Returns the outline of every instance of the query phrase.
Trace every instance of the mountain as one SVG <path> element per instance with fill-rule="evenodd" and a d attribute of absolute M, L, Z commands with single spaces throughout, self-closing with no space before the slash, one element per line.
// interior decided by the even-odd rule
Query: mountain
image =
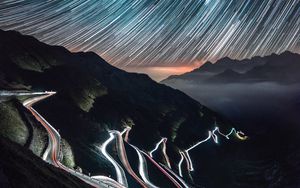
<path fill-rule="evenodd" d="M 191 80 L 189 81 L 196 79 L 194 80 L 200 81 L 205 80 L 210 77 L 214 75 L 219 74 L 227 70 L 231 70 L 238 73 L 243 73 L 257 66 L 263 65 L 266 63 L 264 58 L 260 57 L 254 57 L 250 59 L 240 60 L 242 61 L 231 59 L 227 57 L 226 57 L 219 60 L 215 63 L 212 63 L 208 61 L 198 68 L 197 68 L 190 72 L 185 73 L 181 75 L 172 75 L 165 79 L 165 80 L 161 81 L 162 83 L 167 82 L 171 82 L 169 81 L 178 79 Z"/>
<path fill-rule="evenodd" d="M 216 122 L 223 131 L 228 131 L 233 125 L 223 117 L 202 105 L 185 94 L 170 87 L 155 82 L 146 75 L 142 74 L 128 73 L 112 66 L 96 54 L 92 52 L 84 52 L 72 53 L 59 46 L 50 46 L 40 42 L 33 37 L 25 36 L 13 31 L 0 31 L 0 90 L 56 91 L 57 94 L 35 105 L 34 108 L 48 120 L 60 133 L 64 143 L 63 152 L 67 153 L 64 164 L 72 168 L 80 167 L 85 173 L 96 175 L 100 174 L 115 177 L 114 171 L 112 166 L 97 149 L 108 137 L 107 131 L 114 129 L 121 130 L 127 126 L 132 127 L 129 137 L 129 142 L 146 151 L 151 151 L 162 137 L 168 137 L 167 148 L 172 165 L 176 170 L 180 157 L 178 150 L 186 148 L 207 136 L 207 131 L 213 129 Z M 32 150 L 39 156 L 45 147 L 45 130 L 37 130 L 41 127 L 20 103 L 10 100 L 2 102 L 2 116 L 11 118 L 3 118 L 0 124 L 1 130 L 10 130 L 0 132 L 5 136 Z M 18 130 L 10 127 L 13 122 L 17 122 Z M 197 179 L 196 171 L 192 176 Z M 187 182 L 191 179 L 187 177 Z M 8 132 L 12 134 L 8 136 Z"/>
<path fill-rule="evenodd" d="M 204 81 L 208 82 L 221 83 L 226 83 L 235 82 L 236 80 L 240 80 L 242 76 L 242 74 L 235 71 L 231 69 L 226 69 L 225 71 L 218 74 L 215 74 L 217 75 L 211 77 Z"/>
<path fill-rule="evenodd" d="M 196 82 L 194 83 L 203 82 L 205 83 L 210 82 L 234 83 L 253 82 L 251 83 L 260 82 L 277 82 L 285 84 L 296 83 L 300 81 L 300 77 L 298 73 L 300 66 L 300 55 L 295 53 L 289 52 L 288 51 L 279 55 L 273 54 L 269 56 L 263 57 L 254 57 L 250 59 L 240 60 L 234 60 L 227 57 L 219 60 L 215 63 L 207 62 L 203 65 L 196 69 L 190 72 L 181 75 L 175 76 L 171 76 L 160 83 L 172 84 L 183 80 L 186 81 Z"/>
<path fill-rule="evenodd" d="M 295 53 L 292 53 L 287 51 L 279 55 L 273 54 L 267 58 L 266 64 L 262 66 L 255 67 L 247 72 L 245 74 L 242 79 L 246 81 L 248 80 L 252 80 L 255 82 L 259 81 L 274 82 L 285 84 L 289 84 L 298 83 L 300 82 L 300 77 L 299 73 L 300 65 L 300 55 Z"/>

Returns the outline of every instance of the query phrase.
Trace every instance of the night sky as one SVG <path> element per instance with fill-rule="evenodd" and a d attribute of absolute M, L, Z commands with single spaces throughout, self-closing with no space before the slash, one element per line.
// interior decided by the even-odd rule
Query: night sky
<path fill-rule="evenodd" d="M 170 74 L 178 74 L 192 69 L 207 61 L 214 61 L 226 56 L 236 59 L 248 58 L 259 55 L 263 56 L 288 50 L 299 53 L 300 49 L 300 0 L 63 0 L 44 1 L 40 0 L 1 0 L 0 5 L 0 28 L 6 30 L 17 30 L 25 34 L 32 35 L 49 44 L 61 45 L 72 51 L 93 51 L 97 53 L 113 65 L 130 71 L 147 72 L 154 78 L 158 80 Z"/>

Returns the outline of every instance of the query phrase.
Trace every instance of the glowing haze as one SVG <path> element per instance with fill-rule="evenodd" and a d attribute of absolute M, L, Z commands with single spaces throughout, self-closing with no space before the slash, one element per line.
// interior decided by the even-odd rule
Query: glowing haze
<path fill-rule="evenodd" d="M 40 1 L 30 0 L 26 1 L 20 0 L 5 0 L 0 2 L 0 28 L 6 30 L 17 30 L 25 34 L 32 35 L 49 44 L 61 45 L 72 51 L 94 51 L 115 66 L 128 70 L 139 69 L 139 72 L 146 72 L 156 79 L 160 79 L 175 72 L 181 73 L 191 69 L 208 60 L 213 61 L 225 56 L 237 59 L 247 58 L 258 55 L 267 55 L 271 53 L 280 53 L 287 50 L 300 53 L 300 0 L 159 0 L 64 0 Z"/>

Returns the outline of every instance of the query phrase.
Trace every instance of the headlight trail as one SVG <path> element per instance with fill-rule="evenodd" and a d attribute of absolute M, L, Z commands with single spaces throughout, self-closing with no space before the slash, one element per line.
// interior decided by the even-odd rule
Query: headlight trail
<path fill-rule="evenodd" d="M 248 135 L 247 137 L 242 131 L 237 131 L 236 133 L 236 137 L 241 140 L 245 140 L 248 139 Z"/>
<path fill-rule="evenodd" d="M 230 132 L 227 134 L 223 134 L 219 129 L 219 127 L 216 127 L 215 130 L 217 130 L 219 134 L 226 138 L 227 139 L 229 139 L 229 136 L 233 134 L 235 134 L 236 137 L 241 140 L 246 140 L 248 137 L 241 131 L 236 131 L 235 127 L 234 129 L 233 127 Z"/>
<path fill-rule="evenodd" d="M 212 132 L 210 131 L 208 131 L 208 135 L 209 134 L 207 138 L 205 139 L 200 141 L 194 145 L 185 150 L 187 152 L 193 149 L 199 145 L 208 141 L 212 136 Z"/>
<path fill-rule="evenodd" d="M 240 131 L 236 131 L 235 127 L 234 129 L 233 127 L 228 134 L 225 134 L 220 131 L 219 127 L 215 127 L 215 129 L 211 131 L 208 131 L 208 137 L 203 140 L 200 141 L 187 149 L 183 152 L 179 151 L 180 155 L 181 155 L 181 159 L 178 165 L 179 175 L 180 173 L 182 177 L 182 169 L 181 167 L 183 159 L 182 158 L 186 159 L 188 171 L 194 171 L 193 163 L 189 154 L 189 151 L 204 143 L 208 141 L 212 138 L 213 140 L 216 144 L 219 143 L 219 138 L 216 132 L 220 135 L 226 138 L 227 139 L 231 139 L 228 137 L 234 134 L 237 138 L 241 140 L 245 140 L 248 138 L 244 133 Z"/>
<path fill-rule="evenodd" d="M 184 158 L 186 161 L 188 171 L 194 171 L 194 169 L 192 161 L 189 155 L 188 151 L 184 151 L 183 154 Z"/>
<path fill-rule="evenodd" d="M 37 94 L 37 92 L 28 93 L 29 95 L 27 96 L 34 95 L 41 95 L 43 96 L 38 96 L 28 99 L 23 102 L 24 107 L 26 107 L 32 114 L 36 119 L 37 121 L 41 123 L 46 130 L 48 134 L 49 142 L 47 149 L 43 155 L 43 159 L 53 165 L 64 170 L 69 173 L 79 178 L 88 184 L 92 185 L 94 187 L 101 187 L 113 185 L 113 187 L 118 188 L 122 188 L 124 187 L 113 180 L 107 176 L 104 180 L 101 176 L 98 180 L 92 179 L 92 178 L 81 173 L 76 172 L 72 169 L 65 166 L 60 162 L 61 158 L 61 137 L 57 130 L 40 115 L 32 106 L 34 104 L 42 100 L 55 94 L 57 92 L 46 92 L 48 91 Z"/>
<path fill-rule="evenodd" d="M 57 92 L 50 91 L 40 92 L 36 92 L 20 91 L 7 91 L 3 90 L 1 91 L 0 92 L 0 96 L 25 96 L 40 95 L 51 95 L 56 93 Z"/>
<path fill-rule="evenodd" d="M 125 173 L 121 166 L 110 156 L 106 150 L 107 146 L 115 137 L 113 133 L 109 133 L 110 136 L 108 140 L 105 141 L 102 145 L 100 149 L 103 154 L 110 163 L 114 166 L 116 173 L 117 177 L 117 181 L 121 184 L 127 187 L 128 187 L 128 185 Z"/>
<path fill-rule="evenodd" d="M 127 188 L 124 186 L 119 184 L 119 183 L 112 179 L 106 176 L 98 175 L 97 176 L 93 176 L 90 178 L 97 180 L 98 180 L 104 183 L 109 187 L 107 188 L 111 187 L 122 188 Z"/>
<path fill-rule="evenodd" d="M 157 167 L 166 177 L 168 177 L 177 188 L 181 188 L 181 186 L 169 173 L 164 170 L 164 168 L 163 168 L 154 160 L 153 159 L 151 156 L 146 153 L 142 151 L 141 152 Z"/>
<path fill-rule="evenodd" d="M 150 182 L 148 174 L 147 163 L 144 156 L 142 155 L 140 151 L 137 147 L 130 144 L 129 145 L 135 149 L 138 155 L 139 161 L 139 173 L 145 183 L 146 183 L 149 188 L 160 188 L 158 187 L 152 183 Z"/>
<path fill-rule="evenodd" d="M 188 188 L 189 188 L 189 187 L 182 178 L 181 178 L 174 172 L 166 166 L 163 164 L 159 164 L 161 165 L 171 174 L 175 177 L 176 177 L 177 181 L 178 179 L 179 181 L 183 186 L 183 187 Z"/>
<path fill-rule="evenodd" d="M 178 182 L 163 169 L 157 162 L 152 159 L 153 156 L 151 156 L 150 155 L 151 154 L 158 149 L 159 145 L 162 143 L 165 145 L 167 140 L 167 138 L 162 138 L 156 145 L 156 147 L 151 151 L 149 155 L 139 149 L 139 148 L 133 145 L 128 143 L 129 145 L 135 149 L 138 155 L 139 159 L 139 173 L 141 176 L 143 180 L 148 187 L 157 188 L 156 184 L 155 186 L 149 179 L 148 174 L 147 164 L 144 155 L 146 155 L 149 160 L 164 174 L 172 181 L 177 188 L 181 187 Z M 128 129 L 126 128 L 125 128 L 121 133 L 122 134 L 127 133 L 130 131 L 125 129 Z M 166 149 L 163 149 L 165 154 L 164 154 L 166 157 Z M 166 146 L 162 146 L 165 147 L 167 147 Z"/>
<path fill-rule="evenodd" d="M 167 147 L 166 146 L 167 139 L 166 137 L 163 141 L 162 150 L 164 157 L 168 167 L 171 169 L 171 164 L 168 156 L 166 150 Z"/>
<path fill-rule="evenodd" d="M 125 147 L 124 144 L 122 136 L 120 132 L 116 130 L 111 130 L 110 132 L 115 135 L 116 135 L 117 143 L 117 145 L 116 145 L 119 157 L 119 158 L 129 174 L 143 187 L 145 188 L 147 187 L 145 183 L 139 178 L 133 170 L 128 160 Z"/>
<path fill-rule="evenodd" d="M 128 142 L 129 133 L 131 129 L 131 127 L 127 126 L 121 133 L 122 136 L 125 132 L 124 141 Z"/>
<path fill-rule="evenodd" d="M 181 158 L 178 164 L 179 178 L 171 169 L 170 162 L 166 152 L 166 146 L 167 138 L 163 138 L 157 143 L 155 148 L 149 152 L 149 155 L 143 152 L 136 147 L 130 144 L 129 145 L 134 148 L 138 155 L 139 161 L 139 173 L 143 179 L 141 180 L 132 169 L 128 161 L 123 140 L 128 140 L 128 136 L 131 129 L 130 127 L 126 127 L 121 133 L 118 131 L 109 131 L 109 138 L 104 142 L 100 148 L 100 150 L 106 158 L 106 159 L 112 163 L 116 171 L 117 178 L 117 182 L 108 177 L 94 176 L 94 180 L 92 179 L 86 180 L 88 179 L 84 175 L 78 174 L 73 170 L 65 167 L 59 161 L 58 151 L 60 150 L 60 135 L 40 114 L 31 107 L 35 103 L 48 97 L 56 93 L 51 91 L 49 92 L 34 92 L 30 93 L 14 92 L 1 93 L 6 96 L 15 96 L 38 95 L 44 95 L 42 96 L 38 96 L 24 101 L 23 104 L 26 108 L 30 110 L 37 120 L 43 124 L 52 138 L 53 144 L 50 144 L 43 156 L 43 158 L 47 160 L 56 166 L 65 170 L 72 174 L 76 175 L 90 184 L 94 185 L 95 179 L 99 179 L 104 184 L 119 187 L 128 187 L 128 185 L 125 173 L 121 166 L 110 156 L 106 150 L 108 144 L 115 138 L 117 139 L 117 147 L 120 159 L 127 170 L 143 187 L 159 188 L 149 180 L 146 160 L 145 161 L 144 155 L 146 155 L 153 164 L 157 166 L 160 170 L 164 174 L 178 187 L 183 187 L 168 173 L 171 173 L 185 187 L 189 187 L 180 177 L 182 177 L 182 164 L 184 160 L 186 160 L 188 172 L 194 171 L 193 163 L 189 154 L 189 151 L 202 144 L 212 139 L 215 143 L 219 143 L 219 135 L 229 140 L 231 135 L 235 135 L 239 140 L 245 140 L 248 138 L 242 131 L 238 131 L 234 128 L 231 129 L 229 133 L 225 134 L 220 131 L 219 127 L 215 127 L 212 131 L 208 131 L 208 137 L 198 142 L 184 151 L 179 151 L 180 156 Z M 162 151 L 168 166 L 169 167 L 162 166 L 169 172 L 167 172 L 158 164 L 152 159 L 154 153 L 159 147 L 162 143 Z M 121 138 L 125 133 L 125 139 Z"/>
<path fill-rule="evenodd" d="M 161 139 L 156 145 L 154 149 L 149 152 L 149 154 L 153 159 L 153 154 L 159 147 L 161 143 L 162 145 L 162 151 L 163 155 L 168 167 L 171 168 L 171 164 L 168 156 L 166 151 L 166 147 L 167 137 L 166 139 L 165 137 Z"/>
<path fill-rule="evenodd" d="M 153 153 L 158 149 L 160 144 L 164 141 L 165 138 L 162 138 L 156 145 L 154 149 L 149 152 L 149 154 L 152 158 L 153 157 Z"/>
<path fill-rule="evenodd" d="M 183 177 L 182 172 L 182 165 L 184 158 L 182 151 L 179 151 L 179 153 L 181 157 L 180 162 L 179 160 L 178 167 L 179 174 L 182 178 Z"/>

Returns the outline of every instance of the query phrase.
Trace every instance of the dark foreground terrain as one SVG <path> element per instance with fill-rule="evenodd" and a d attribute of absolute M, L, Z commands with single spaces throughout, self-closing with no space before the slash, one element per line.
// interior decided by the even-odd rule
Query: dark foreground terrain
<path fill-rule="evenodd" d="M 89 188 L 90 186 L 73 176 L 69 175 L 69 174 L 46 163 L 41 159 L 35 155 L 29 150 L 1 136 L 0 139 L 0 188 L 12 188 L 16 187 L 25 188 L 35 188 L 39 187 L 48 188 Z"/>

